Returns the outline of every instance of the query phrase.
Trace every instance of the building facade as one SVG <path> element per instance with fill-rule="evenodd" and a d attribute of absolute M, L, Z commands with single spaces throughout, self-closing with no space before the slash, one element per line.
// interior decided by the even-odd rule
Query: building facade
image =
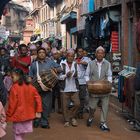
<path fill-rule="evenodd" d="M 24 7 L 23 6 L 16 3 L 12 1 L 10 2 L 9 2 L 6 6 L 4 10 L 4 15 L 2 15 L 1 24 L 1 26 L 4 26 L 8 32 L 9 38 L 10 41 L 13 42 L 18 42 L 22 39 L 23 35 L 22 32 L 23 34 L 23 30 L 25 27 L 25 19 L 26 17 L 29 13 L 29 11 Z"/>
<path fill-rule="evenodd" d="M 139 6 L 139 0 L 80 0 L 57 0 L 59 1 L 53 0 L 54 1 L 46 0 L 32 0 L 34 6 L 34 10 L 31 13 L 35 22 L 36 27 L 40 29 L 41 37 L 43 38 L 47 38 L 51 36 L 57 36 L 61 37 L 63 46 L 68 48 L 73 47 L 73 48 L 78 47 L 82 47 L 86 49 L 90 52 L 94 52 L 98 45 L 102 45 L 106 48 L 107 52 L 117 53 L 121 53 L 122 57 L 121 61 L 123 66 L 124 65 L 136 66 L 136 64 L 139 60 L 140 56 L 139 51 L 139 44 L 137 40 L 139 32 L 137 30 L 137 24 L 139 24 L 140 13 Z M 131 55 L 132 57 L 127 58 Z"/>
<path fill-rule="evenodd" d="M 31 36 L 33 35 L 34 27 L 34 23 L 32 17 L 28 16 L 29 17 L 26 17 L 25 27 L 23 31 L 23 40 L 25 44 L 31 43 L 30 42 Z"/>
<path fill-rule="evenodd" d="M 2 18 L 1 25 L 5 26 L 7 29 L 8 30 L 12 33 L 14 32 L 21 33 L 23 29 L 25 26 L 25 18 L 29 13 L 26 8 L 13 2 L 9 2 L 6 7 L 6 12 L 5 16 L 2 16 Z"/>

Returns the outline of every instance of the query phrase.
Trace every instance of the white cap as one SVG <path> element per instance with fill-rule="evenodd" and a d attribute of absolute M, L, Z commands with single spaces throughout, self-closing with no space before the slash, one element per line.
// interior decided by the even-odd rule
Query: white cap
<path fill-rule="evenodd" d="M 38 48 L 33 44 L 32 44 L 29 46 L 30 50 L 36 50 Z"/>
<path fill-rule="evenodd" d="M 46 49 L 47 47 L 48 49 L 48 44 L 45 42 L 43 42 L 41 46 L 41 47 Z"/>
<path fill-rule="evenodd" d="M 100 50 L 104 51 L 105 53 L 105 49 L 101 46 L 99 46 L 96 50 L 96 52 Z"/>
<path fill-rule="evenodd" d="M 75 53 L 74 49 L 71 48 L 67 50 L 67 54 L 71 53 L 74 54 Z"/>

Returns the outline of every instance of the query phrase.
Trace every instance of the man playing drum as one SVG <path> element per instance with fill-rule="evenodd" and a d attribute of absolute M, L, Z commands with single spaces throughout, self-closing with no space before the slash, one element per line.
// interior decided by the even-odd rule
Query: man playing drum
<path fill-rule="evenodd" d="M 47 53 L 45 49 L 46 48 L 39 48 L 37 51 L 37 61 L 32 63 L 31 67 L 30 68 L 29 76 L 32 78 L 36 77 L 38 73 L 37 71 L 38 69 L 40 75 L 41 72 L 47 71 L 51 69 L 52 69 L 57 72 L 60 72 L 61 70 L 61 69 L 60 65 L 59 65 L 49 58 L 47 57 Z M 49 128 L 49 126 L 48 117 L 51 111 L 52 103 L 52 93 L 51 89 L 48 88 L 48 92 L 47 89 L 45 92 L 43 89 L 40 91 L 39 92 L 42 99 L 43 110 L 41 118 L 41 120 L 35 122 L 34 125 L 36 127 L 38 127 L 40 124 L 42 128 Z M 38 66 L 37 68 L 37 64 L 38 62 Z"/>
<path fill-rule="evenodd" d="M 105 49 L 101 46 L 96 49 L 96 55 L 95 53 L 96 59 L 92 61 L 88 64 L 88 65 L 85 76 L 87 83 L 87 85 L 89 81 L 94 81 L 96 84 L 97 80 L 98 82 L 104 80 L 108 81 L 112 83 L 112 77 L 111 64 L 104 58 L 105 56 Z M 110 131 L 110 130 L 106 123 L 107 122 L 107 118 L 109 102 L 109 93 L 107 94 L 93 94 L 89 93 L 89 104 L 90 110 L 89 117 L 87 121 L 87 126 L 92 126 L 93 123 L 94 113 L 96 110 L 97 106 L 99 102 L 100 100 L 101 102 L 101 120 L 100 129 L 104 131 Z"/>

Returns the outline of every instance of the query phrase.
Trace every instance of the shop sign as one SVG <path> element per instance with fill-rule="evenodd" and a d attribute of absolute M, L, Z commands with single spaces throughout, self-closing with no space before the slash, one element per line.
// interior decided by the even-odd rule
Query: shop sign
<path fill-rule="evenodd" d="M 94 1 L 96 0 L 83 0 L 82 4 L 83 2 L 82 6 L 83 4 L 83 11 L 82 9 L 83 13 L 81 14 L 86 14 L 94 12 L 95 8 L 95 2 Z"/>

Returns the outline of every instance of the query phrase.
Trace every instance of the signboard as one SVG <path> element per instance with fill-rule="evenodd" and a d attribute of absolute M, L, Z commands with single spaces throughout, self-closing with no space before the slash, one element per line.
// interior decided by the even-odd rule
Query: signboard
<path fill-rule="evenodd" d="M 77 22 L 77 30 L 80 31 L 84 30 L 85 28 L 85 21 L 86 17 L 81 15 L 86 15 L 86 14 L 94 12 L 95 9 L 94 4 L 95 6 L 94 1 L 95 0 L 82 0 L 80 5 L 79 8 Z"/>
<path fill-rule="evenodd" d="M 83 6 L 82 15 L 85 14 L 86 14 L 94 12 L 95 8 L 95 4 L 94 0 L 83 0 L 82 3 Z"/>

